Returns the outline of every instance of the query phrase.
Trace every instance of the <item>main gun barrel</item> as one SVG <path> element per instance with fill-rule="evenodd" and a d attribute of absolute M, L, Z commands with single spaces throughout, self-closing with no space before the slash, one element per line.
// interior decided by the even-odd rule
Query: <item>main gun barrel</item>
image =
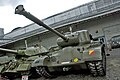
<path fill-rule="evenodd" d="M 42 26 L 47 29 L 51 31 L 61 37 L 64 41 L 68 41 L 68 38 L 66 37 L 62 34 L 55 30 L 51 28 L 45 24 L 40 20 L 28 12 L 26 11 L 25 10 L 23 6 L 24 5 L 18 5 L 15 10 L 15 14 L 19 14 L 24 16 L 34 22 L 40 26 Z"/>
<path fill-rule="evenodd" d="M 4 48 L 0 48 L 0 51 L 10 52 L 13 53 L 17 53 L 17 50 L 6 49 Z"/>

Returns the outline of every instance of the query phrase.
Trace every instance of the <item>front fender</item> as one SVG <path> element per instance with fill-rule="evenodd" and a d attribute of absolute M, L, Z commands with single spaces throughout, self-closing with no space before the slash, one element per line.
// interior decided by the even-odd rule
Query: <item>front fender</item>
<path fill-rule="evenodd" d="M 48 56 L 42 56 L 44 57 L 40 57 L 34 61 L 33 60 L 32 67 L 45 66 L 46 66 L 46 65 L 49 60 Z"/>
<path fill-rule="evenodd" d="M 31 67 L 30 66 L 32 65 L 28 64 L 20 64 L 17 69 L 18 72 L 22 71 L 26 71 L 30 70 Z"/>
<path fill-rule="evenodd" d="M 86 49 L 83 53 L 83 60 L 86 61 L 93 61 L 102 60 L 102 52 L 101 47 L 96 48 L 87 50 Z M 93 54 L 89 54 L 89 51 L 92 50 L 95 52 Z"/>

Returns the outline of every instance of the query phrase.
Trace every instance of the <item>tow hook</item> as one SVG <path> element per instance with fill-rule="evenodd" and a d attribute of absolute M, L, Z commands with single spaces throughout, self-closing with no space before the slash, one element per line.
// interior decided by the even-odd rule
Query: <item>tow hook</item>
<path fill-rule="evenodd" d="M 72 68 L 69 67 L 63 67 L 63 71 L 68 71 Z"/>

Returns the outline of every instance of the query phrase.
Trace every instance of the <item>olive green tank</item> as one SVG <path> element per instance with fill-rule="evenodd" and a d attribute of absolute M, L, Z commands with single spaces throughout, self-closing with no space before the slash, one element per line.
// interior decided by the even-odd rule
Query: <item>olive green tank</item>
<path fill-rule="evenodd" d="M 33 47 L 29 47 L 24 50 L 15 50 L 0 48 L 0 50 L 3 54 L 6 53 L 8 53 L 4 56 L 1 56 L 0 59 L 0 73 L 3 77 L 6 76 L 9 78 L 12 78 L 10 79 L 26 75 L 27 76 L 32 76 L 30 75 L 35 74 L 35 72 L 34 68 L 31 67 L 32 63 L 35 59 L 39 58 L 40 55 L 46 55 L 44 54 L 48 53 L 47 49 L 42 46 L 39 47 L 37 46 Z M 8 56 L 6 55 L 9 54 L 15 54 L 10 56 Z"/>
<path fill-rule="evenodd" d="M 53 29 L 45 24 L 40 20 L 28 12 L 23 8 L 23 5 L 18 5 L 15 10 L 15 14 L 19 14 L 24 16 L 37 24 L 41 26 L 42 26 L 50 31 L 51 31 L 60 37 L 56 41 L 58 46 L 52 47 L 49 49 L 49 53 L 45 55 L 41 56 L 35 60 L 32 64 L 32 67 L 36 67 L 36 71 L 42 76 L 46 78 L 50 78 L 55 77 L 54 71 L 55 72 L 61 72 L 74 70 L 87 69 L 90 71 L 91 75 L 96 76 L 105 76 L 106 74 L 106 62 L 105 47 L 101 42 L 97 41 L 92 41 L 89 32 L 86 30 L 82 30 L 66 34 L 67 35 L 64 35 Z"/>

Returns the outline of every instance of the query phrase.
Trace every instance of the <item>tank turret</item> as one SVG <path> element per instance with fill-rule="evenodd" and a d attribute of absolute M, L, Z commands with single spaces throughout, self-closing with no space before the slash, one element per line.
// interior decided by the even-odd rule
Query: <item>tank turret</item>
<path fill-rule="evenodd" d="M 69 46 L 73 46 L 77 45 L 81 42 L 83 42 L 83 40 L 85 41 L 87 40 L 87 42 L 91 42 L 90 41 L 89 35 L 87 30 L 85 30 L 78 32 L 72 33 L 65 35 L 64 35 L 57 31 L 53 29 L 45 24 L 40 20 L 28 12 L 26 11 L 25 10 L 23 6 L 24 5 L 21 5 L 17 6 L 15 10 L 15 14 L 19 14 L 24 16 L 34 22 L 40 26 L 42 26 L 50 31 L 51 31 L 60 37 L 60 38 L 57 39 L 57 42 L 58 46 L 63 47 Z M 83 37 L 82 41 L 80 38 L 79 40 L 79 35 L 82 39 Z"/>

